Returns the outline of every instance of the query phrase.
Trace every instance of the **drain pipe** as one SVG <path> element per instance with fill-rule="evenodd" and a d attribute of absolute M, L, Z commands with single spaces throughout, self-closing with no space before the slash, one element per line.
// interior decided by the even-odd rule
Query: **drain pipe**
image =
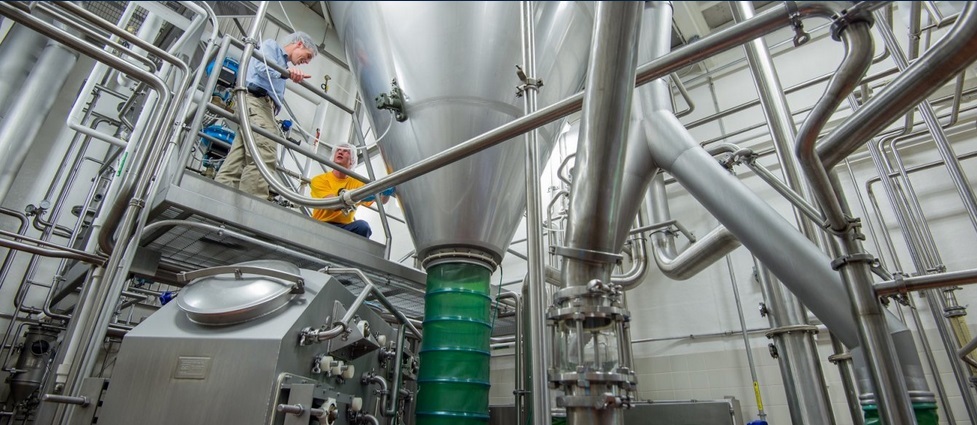
<path fill-rule="evenodd" d="M 555 247 L 555 253 L 564 257 L 563 280 L 566 286 L 557 292 L 548 316 L 554 336 L 554 366 L 548 379 L 563 389 L 565 395 L 558 400 L 567 410 L 567 423 L 572 424 L 623 424 L 623 408 L 630 406 L 636 378 L 626 358 L 626 325 L 630 315 L 623 305 L 623 291 L 609 281 L 623 237 L 614 232 L 618 226 L 630 227 L 633 219 L 622 225 L 618 218 L 623 193 L 618 190 L 624 176 L 624 162 L 637 60 L 638 40 L 643 4 L 639 2 L 598 2 L 596 10 L 594 33 L 587 74 L 576 166 L 581 178 L 574 179 L 571 189 L 569 214 L 564 247 Z"/>

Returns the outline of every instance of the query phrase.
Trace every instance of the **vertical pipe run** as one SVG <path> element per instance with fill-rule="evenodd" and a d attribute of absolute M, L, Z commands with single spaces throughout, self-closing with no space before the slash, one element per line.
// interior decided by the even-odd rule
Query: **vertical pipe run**
<path fill-rule="evenodd" d="M 905 347 L 904 331 L 890 333 L 886 318 L 887 311 L 882 308 L 872 289 L 871 262 L 874 258 L 865 252 L 859 238 L 861 226 L 850 218 L 850 211 L 841 194 L 837 176 L 828 172 L 823 166 L 815 151 L 818 133 L 844 97 L 850 93 L 870 65 L 872 40 L 868 30 L 870 24 L 864 18 L 856 18 L 839 32 L 846 48 L 845 57 L 835 76 L 831 79 L 822 97 L 805 123 L 798 137 L 796 152 L 802 163 L 802 167 L 815 188 L 814 194 L 826 216 L 830 227 L 837 237 L 832 240 L 832 252 L 839 254 L 833 266 L 840 272 L 851 301 L 850 312 L 855 318 L 859 347 L 864 354 L 863 359 L 874 394 L 864 390 L 868 409 L 873 407 L 870 402 L 877 402 L 877 411 L 887 424 L 914 424 L 915 418 L 906 382 L 926 388 L 926 382 L 919 383 L 906 379 L 906 373 L 914 377 L 922 371 L 918 367 L 918 355 L 913 347 L 911 352 L 895 350 Z M 929 398 L 933 395 L 927 390 L 915 396 Z"/>
<path fill-rule="evenodd" d="M 938 151 L 945 164 L 952 181 L 960 196 L 973 226 L 977 229 L 977 198 L 969 184 L 968 180 L 957 159 L 956 155 L 940 125 L 935 113 L 929 101 L 924 99 L 918 104 L 918 110 L 934 140 Z M 893 59 L 901 71 L 905 71 L 909 66 L 908 60 L 899 45 L 891 29 L 885 25 L 880 25 L 878 29 L 887 47 L 892 53 Z M 876 11 L 877 17 L 881 17 L 881 11 Z"/>
<path fill-rule="evenodd" d="M 730 255 L 726 255 L 725 257 L 735 302 L 746 353 L 751 375 L 757 407 L 757 415 L 761 421 L 765 421 L 766 415 L 763 406 L 759 383 L 751 346 L 749 339 L 749 333 L 747 328 L 743 311 L 741 299 L 737 282 L 735 276 L 733 265 Z"/>
<path fill-rule="evenodd" d="M 630 372 L 620 369 L 609 375 L 602 362 L 624 366 L 619 345 L 631 343 L 624 340 L 612 347 L 609 341 L 606 355 L 597 350 L 601 332 L 612 332 L 616 340 L 626 338 L 622 326 L 614 327 L 619 319 L 598 319 L 589 312 L 613 302 L 613 286 L 609 287 L 614 263 L 608 260 L 619 250 L 617 230 L 624 194 L 620 190 L 624 174 L 624 162 L 631 112 L 639 32 L 643 6 L 642 2 L 600 2 L 597 6 L 590 63 L 588 67 L 576 161 L 576 176 L 571 187 L 569 217 L 564 248 L 563 279 L 565 286 L 556 311 L 577 311 L 579 315 L 569 318 L 561 314 L 556 325 L 564 339 L 561 343 L 565 350 L 555 371 L 562 386 L 566 395 L 562 399 L 569 424 L 620 424 L 624 421 L 621 411 L 631 384 L 623 374 Z M 593 358 L 589 361 L 585 346 L 588 342 L 594 346 Z M 627 316 L 626 310 L 621 309 L 623 317 Z M 627 219 L 629 226 L 633 215 Z"/>
<path fill-rule="evenodd" d="M 972 224 L 977 228 L 977 200 L 967 178 L 947 137 L 941 126 L 929 101 L 923 99 L 917 107 L 932 138 L 963 203 Z M 945 302 L 942 292 L 935 290 L 930 290 L 925 293 L 930 308 L 948 354 L 956 352 L 960 345 L 970 339 L 960 333 L 964 329 L 949 325 L 939 314 Z M 962 380 L 965 374 L 961 362 L 951 354 L 950 362 L 957 379 L 968 415 L 973 422 L 977 416 L 977 406 L 971 388 Z M 879 25 L 879 31 L 887 48 L 891 51 L 893 59 L 900 70 L 905 71 L 909 66 L 908 60 L 890 27 L 886 25 Z M 939 255 L 933 251 L 927 258 L 921 271 L 929 272 L 931 266 L 937 266 L 938 258 L 931 258 Z M 911 184 L 908 179 L 900 160 L 900 167 L 907 184 Z M 921 244 L 926 247 L 926 242 L 933 238 L 921 238 Z M 951 332 L 959 340 L 955 343 L 950 337 Z M 921 212 L 916 213 L 923 219 Z M 877 18 L 882 16 L 877 12 Z"/>
<path fill-rule="evenodd" d="M 490 385 L 490 337 L 492 332 L 489 287 L 491 271 L 484 265 L 457 262 L 448 262 L 429 266 L 427 277 L 427 292 L 425 297 L 424 335 L 420 352 L 420 368 L 418 376 L 418 393 L 416 411 L 418 425 L 475 425 L 488 423 L 488 397 Z"/>
<path fill-rule="evenodd" d="M 813 335 L 809 332 L 776 333 L 773 338 L 781 354 L 778 361 L 782 374 L 792 421 L 796 424 L 834 424 L 834 419 Z M 788 186 L 806 200 L 811 200 L 807 184 L 800 178 L 798 160 L 792 153 L 791 147 L 797 132 L 781 84 L 765 41 L 760 37 L 744 45 L 747 57 L 772 140 Z M 757 263 L 757 272 L 761 282 L 766 284 L 764 294 L 772 313 L 769 317 L 771 327 L 775 329 L 787 326 L 807 325 L 807 310 L 794 295 L 788 291 L 772 276 L 764 265 Z M 795 221 L 802 233 L 812 242 L 817 243 L 817 232 L 811 221 L 797 208 L 793 208 Z M 751 18 L 755 15 L 751 2 L 738 1 L 731 3 L 733 16 L 738 23 Z"/>
<path fill-rule="evenodd" d="M 622 184 L 626 142 L 629 126 L 637 57 L 637 38 L 641 17 L 641 3 L 611 3 L 598 3 L 590 62 L 588 67 L 575 169 L 578 178 L 574 179 L 571 189 L 569 219 L 565 239 L 566 246 L 607 253 L 616 253 L 615 238 L 618 214 L 624 194 L 615 189 Z M 593 278 L 609 283 L 613 263 L 598 263 L 567 257 L 564 263 L 563 280 L 567 286 L 583 285 Z"/>
<path fill-rule="evenodd" d="M 547 339 L 545 318 L 546 308 L 545 279 L 542 246 L 542 221 L 539 174 L 539 150 L 537 129 L 526 133 L 526 184 L 527 208 L 526 212 L 528 277 L 525 283 L 528 287 L 529 321 L 529 338 L 534 347 L 529 351 L 530 361 L 528 365 L 533 376 L 531 392 L 533 425 L 549 425 L 551 420 L 548 387 L 546 379 L 547 364 L 546 353 L 550 352 Z M 529 78 L 536 78 L 535 31 L 532 1 L 522 1 L 520 9 L 522 36 L 522 59 L 524 71 Z M 525 91 L 524 112 L 527 116 L 537 110 L 537 87 L 529 87 Z"/>

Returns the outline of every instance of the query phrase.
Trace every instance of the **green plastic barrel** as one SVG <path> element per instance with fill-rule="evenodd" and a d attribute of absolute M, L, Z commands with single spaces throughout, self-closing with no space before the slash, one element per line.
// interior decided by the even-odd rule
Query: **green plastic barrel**
<path fill-rule="evenodd" d="M 418 425 L 483 425 L 489 421 L 488 399 L 490 384 L 490 356 L 489 347 L 492 328 L 491 321 L 489 287 L 490 271 L 485 267 L 464 263 L 447 263 L 433 266 L 428 270 L 425 306 L 424 335 L 420 352 L 419 384 L 416 411 Z"/>
<path fill-rule="evenodd" d="M 937 407 L 935 403 L 913 403 L 913 407 L 917 422 L 917 425 L 938 425 L 939 421 Z M 865 425 L 881 425 L 884 423 L 879 416 L 878 407 L 874 404 L 861 406 L 865 416 Z"/>

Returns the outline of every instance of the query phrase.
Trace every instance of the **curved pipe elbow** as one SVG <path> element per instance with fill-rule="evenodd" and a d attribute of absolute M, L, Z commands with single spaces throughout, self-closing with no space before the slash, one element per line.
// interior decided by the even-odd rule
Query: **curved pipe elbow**
<path fill-rule="evenodd" d="M 643 281 L 648 269 L 648 258 L 646 244 L 644 238 L 637 238 L 635 245 L 635 253 L 633 263 L 631 269 L 627 272 L 621 275 L 612 275 L 611 280 L 613 284 L 620 285 L 623 290 L 627 291 L 635 288 Z"/>
<path fill-rule="evenodd" d="M 655 259 L 658 267 L 666 277 L 676 280 L 686 280 L 697 274 L 740 246 L 740 242 L 725 226 L 718 226 L 697 242 L 691 245 L 684 251 L 677 255 L 670 256 L 667 248 L 662 250 L 662 244 L 666 243 L 662 238 L 655 248 Z"/>
<path fill-rule="evenodd" d="M 379 386 L 381 394 L 385 395 L 389 393 L 387 381 L 383 377 L 371 372 L 367 372 L 362 375 L 361 382 L 364 384 L 374 384 Z"/>

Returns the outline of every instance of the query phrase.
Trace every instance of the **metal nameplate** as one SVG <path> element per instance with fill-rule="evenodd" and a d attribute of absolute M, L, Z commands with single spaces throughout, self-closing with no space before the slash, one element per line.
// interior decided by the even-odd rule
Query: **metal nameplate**
<path fill-rule="evenodd" d="M 201 380 L 206 379 L 211 364 L 212 358 L 208 357 L 188 356 L 179 356 L 174 375 L 174 379 L 194 379 Z"/>

